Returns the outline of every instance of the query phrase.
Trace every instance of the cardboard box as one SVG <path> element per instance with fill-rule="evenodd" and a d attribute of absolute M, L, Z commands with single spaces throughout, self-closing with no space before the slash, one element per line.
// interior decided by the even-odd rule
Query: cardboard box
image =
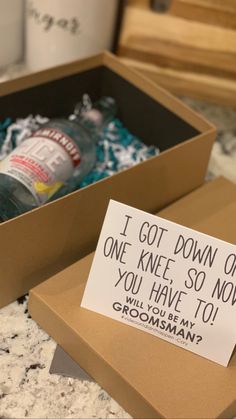
<path fill-rule="evenodd" d="M 51 117 L 67 115 L 71 113 L 85 91 L 95 100 L 104 95 L 111 95 L 116 99 L 119 111 L 118 115 L 128 129 L 142 139 L 145 143 L 158 145 L 162 151 L 161 155 L 150 159 L 134 167 L 75 192 L 67 196 L 0 225 L 0 307 L 26 293 L 32 287 L 74 262 L 94 249 L 108 201 L 112 198 L 151 212 L 155 211 L 189 192 L 203 183 L 211 149 L 215 136 L 214 127 L 164 90 L 125 66 L 110 54 L 106 53 L 94 57 L 11 81 L 0 85 L 0 120 L 8 116 L 15 118 L 38 113 Z"/>
<path fill-rule="evenodd" d="M 81 308 L 80 304 L 93 255 L 91 254 L 32 290 L 30 294 L 29 309 L 32 316 L 72 357 L 135 418 L 232 418 L 236 413 L 235 389 L 236 385 L 236 352 L 232 358 L 228 368 L 223 367 L 147 333 L 98 314 Z M 235 221 L 236 203 L 236 186 L 222 178 L 205 185 L 163 210 L 158 215 L 236 244 L 236 225 Z"/>

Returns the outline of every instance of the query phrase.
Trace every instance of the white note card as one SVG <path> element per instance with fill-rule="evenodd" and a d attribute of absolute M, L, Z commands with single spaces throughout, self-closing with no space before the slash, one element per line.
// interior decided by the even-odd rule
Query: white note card
<path fill-rule="evenodd" d="M 236 246 L 118 202 L 111 200 L 108 207 L 81 305 L 83 307 L 153 335 L 224 366 L 228 365 L 236 340 Z"/>

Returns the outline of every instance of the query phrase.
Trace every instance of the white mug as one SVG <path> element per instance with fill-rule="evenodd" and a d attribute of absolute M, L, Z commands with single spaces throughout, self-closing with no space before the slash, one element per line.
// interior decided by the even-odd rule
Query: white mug
<path fill-rule="evenodd" d="M 0 53 L 0 68 L 2 69 L 7 66 L 13 63 L 18 61 L 22 58 L 23 50 L 23 0 L 0 0 L 0 38 L 1 42 Z"/>
<path fill-rule="evenodd" d="M 26 64 L 31 71 L 34 71 L 64 63 L 80 58 L 84 58 L 88 56 L 99 52 L 104 49 L 110 49 L 112 44 L 118 4 L 118 0 L 27 0 L 26 5 Z"/>

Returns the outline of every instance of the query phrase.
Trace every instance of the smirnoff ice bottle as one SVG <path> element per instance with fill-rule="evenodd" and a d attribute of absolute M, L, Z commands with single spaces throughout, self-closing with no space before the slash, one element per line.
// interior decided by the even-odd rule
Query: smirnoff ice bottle
<path fill-rule="evenodd" d="M 8 155 L 0 164 L 0 220 L 4 221 L 19 215 L 46 203 L 59 193 L 60 196 L 60 189 L 66 189 L 65 185 L 70 182 L 70 178 L 76 179 L 77 184 L 90 172 L 94 165 L 96 160 L 96 142 L 104 127 L 114 116 L 116 111 L 115 101 L 109 97 L 103 97 L 89 109 L 80 111 L 78 116 L 74 120 L 60 119 L 52 119 L 35 132 Z"/>

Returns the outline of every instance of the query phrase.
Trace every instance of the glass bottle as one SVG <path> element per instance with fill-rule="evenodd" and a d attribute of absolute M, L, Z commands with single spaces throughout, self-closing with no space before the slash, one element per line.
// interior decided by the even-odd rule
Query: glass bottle
<path fill-rule="evenodd" d="M 96 143 L 106 125 L 114 116 L 116 112 L 116 107 L 114 99 L 107 97 L 103 97 L 87 110 L 77 105 L 75 112 L 76 116 L 71 120 L 61 118 L 51 119 L 9 154 L 0 164 L 0 221 L 5 221 L 48 202 L 55 196 L 61 196 L 60 189 L 65 194 L 67 190 L 67 185 L 73 177 L 77 184 L 90 172 L 96 161 Z"/>

